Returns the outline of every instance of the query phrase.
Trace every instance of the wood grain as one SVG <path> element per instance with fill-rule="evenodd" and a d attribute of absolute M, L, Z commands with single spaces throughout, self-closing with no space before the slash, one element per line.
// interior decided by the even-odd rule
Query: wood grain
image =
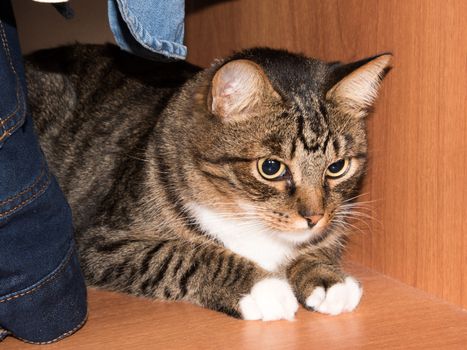
<path fill-rule="evenodd" d="M 466 102 L 467 90 L 467 2 L 463 0 L 397 0 L 385 1 L 363 0 L 294 0 L 193 1 L 189 1 L 186 35 L 190 61 L 207 66 L 213 59 L 250 46 L 268 46 L 302 52 L 308 55 L 329 60 L 352 60 L 387 51 L 394 53 L 394 68 L 385 81 L 374 116 L 369 120 L 370 148 L 370 167 L 364 191 L 368 193 L 365 200 L 374 201 L 375 220 L 369 223 L 370 229 L 362 226 L 363 233 L 355 233 L 349 254 L 352 259 L 411 285 L 422 289 L 453 303 L 467 307 L 467 150 L 466 146 L 467 128 Z M 200 3 L 212 5 L 199 7 Z"/>
<path fill-rule="evenodd" d="M 362 282 L 365 290 L 362 302 L 355 312 L 334 316 L 323 315 L 300 309 L 295 322 L 282 321 L 270 322 L 236 320 L 225 315 L 183 303 L 163 303 L 109 292 L 89 290 L 90 315 L 87 324 L 74 335 L 57 343 L 46 346 L 46 349 L 75 350 L 106 349 L 242 349 L 246 350 L 271 349 L 385 349 L 464 349 L 467 342 L 467 312 L 432 297 L 418 290 L 357 265 L 350 265 L 350 269 Z M 28 345 L 9 337 L 0 346 L 1 350 L 20 350 L 37 349 L 36 345 Z"/>

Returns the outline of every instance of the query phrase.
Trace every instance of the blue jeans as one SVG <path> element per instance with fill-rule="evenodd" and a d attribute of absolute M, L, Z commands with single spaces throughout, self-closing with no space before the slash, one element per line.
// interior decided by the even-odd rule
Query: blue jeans
<path fill-rule="evenodd" d="M 187 48 L 183 45 L 184 33 L 185 0 L 108 0 L 108 9 L 109 23 L 115 39 L 118 45 L 123 49 L 143 57 L 150 58 L 160 59 L 160 54 L 171 58 L 184 59 L 187 54 Z"/>
<path fill-rule="evenodd" d="M 26 341 L 36 343 L 45 343 L 58 340 L 74 332 L 84 323 L 87 314 L 85 285 L 75 250 L 70 209 L 54 177 L 50 173 L 34 132 L 32 121 L 27 108 L 25 79 L 14 19 L 9 1 L 0 0 L 0 339 L 9 334 Z"/>

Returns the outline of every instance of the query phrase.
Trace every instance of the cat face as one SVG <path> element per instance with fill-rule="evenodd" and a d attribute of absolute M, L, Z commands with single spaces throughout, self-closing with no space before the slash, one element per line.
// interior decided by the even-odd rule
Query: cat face
<path fill-rule="evenodd" d="M 267 231 L 289 241 L 299 243 L 312 239 L 319 239 L 340 228 L 347 215 L 350 203 L 357 193 L 359 183 L 365 169 L 367 147 L 364 117 L 374 100 L 379 82 L 389 63 L 390 55 L 385 55 L 348 65 L 333 65 L 282 52 L 268 52 L 269 60 L 253 51 L 223 64 L 214 74 L 206 101 L 207 111 L 199 125 L 204 131 L 196 152 L 196 163 L 199 171 L 196 183 L 202 204 L 217 216 L 241 223 L 246 229 Z"/>

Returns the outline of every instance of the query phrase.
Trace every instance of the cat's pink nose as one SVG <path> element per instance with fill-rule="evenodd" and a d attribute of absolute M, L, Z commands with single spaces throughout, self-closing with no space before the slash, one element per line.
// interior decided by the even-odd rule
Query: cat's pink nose
<path fill-rule="evenodd" d="M 306 219 L 308 219 L 314 224 L 312 225 L 316 225 L 320 219 L 321 220 L 323 217 L 323 215 L 321 214 L 316 214 L 318 215 L 313 215 Z"/>
<path fill-rule="evenodd" d="M 311 228 L 317 224 L 323 217 L 324 215 L 321 213 L 311 213 L 311 212 L 307 210 L 302 210 L 304 211 L 300 211 L 300 215 L 306 219 L 308 223 L 308 226 Z"/>

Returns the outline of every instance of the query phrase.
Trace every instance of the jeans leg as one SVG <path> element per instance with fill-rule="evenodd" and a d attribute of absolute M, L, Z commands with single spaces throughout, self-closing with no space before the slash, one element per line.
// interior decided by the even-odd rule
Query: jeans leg
<path fill-rule="evenodd" d="M 26 341 L 34 343 L 46 343 L 58 340 L 72 333 L 84 323 L 87 314 L 86 291 L 74 244 L 70 209 L 54 177 L 49 171 L 35 135 L 31 117 L 27 109 L 27 94 L 20 50 L 10 1 L 0 0 L 0 339 L 9 334 Z"/>

